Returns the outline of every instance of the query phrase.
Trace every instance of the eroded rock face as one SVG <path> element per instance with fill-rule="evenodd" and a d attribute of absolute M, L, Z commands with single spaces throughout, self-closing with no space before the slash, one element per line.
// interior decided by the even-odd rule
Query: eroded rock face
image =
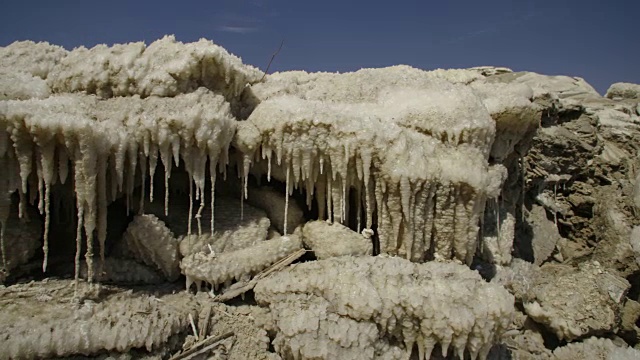
<path fill-rule="evenodd" d="M 484 282 L 478 274 L 461 265 L 450 263 L 435 263 L 417 264 L 398 258 L 374 257 L 341 257 L 296 265 L 259 282 L 255 289 L 256 298 L 260 304 L 269 306 L 275 319 L 278 332 L 275 342 L 279 352 L 287 358 L 336 358 L 375 359 L 375 343 L 393 340 L 405 345 L 405 353 L 410 354 L 414 344 L 418 345 L 420 359 L 429 359 L 434 348 L 439 344 L 446 357 L 449 347 L 460 356 L 466 352 L 473 358 L 485 358 L 493 344 L 510 323 L 514 310 L 512 296 L 499 286 Z M 310 272 L 317 276 L 309 277 Z"/>
<path fill-rule="evenodd" d="M 608 271 L 597 263 L 585 263 L 578 269 L 564 265 L 545 265 L 540 268 L 530 289 L 530 296 L 524 304 L 525 311 L 531 318 L 549 328 L 560 339 L 573 340 L 585 337 L 615 332 L 619 324 L 620 312 L 625 300 L 625 295 L 630 285 L 628 281 Z"/>

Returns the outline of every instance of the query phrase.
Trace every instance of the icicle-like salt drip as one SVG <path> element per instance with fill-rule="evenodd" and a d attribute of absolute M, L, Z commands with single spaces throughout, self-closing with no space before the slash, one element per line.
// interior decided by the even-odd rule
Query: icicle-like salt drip
<path fill-rule="evenodd" d="M 251 162 L 251 158 L 250 155 L 245 154 L 243 157 L 243 179 L 244 195 L 244 199 L 248 199 L 248 177 L 250 169 Z"/>
<path fill-rule="evenodd" d="M 44 179 L 42 167 L 42 156 L 40 147 L 36 147 L 36 152 L 35 150 L 36 158 L 36 171 L 38 186 L 38 210 L 41 215 L 45 214 L 44 213 Z"/>
<path fill-rule="evenodd" d="M 193 214 L 193 180 L 189 174 L 189 201 L 188 222 L 188 235 L 191 235 L 192 216 Z"/>
<path fill-rule="evenodd" d="M 210 168 L 211 190 L 211 200 L 210 198 L 211 204 L 210 203 L 211 211 L 211 218 L 210 225 L 211 235 L 213 236 L 214 232 L 214 228 L 215 198 L 215 191 L 216 175 L 217 173 L 215 168 L 216 166 L 215 162 L 212 158 L 210 161 Z"/>
<path fill-rule="evenodd" d="M 196 217 L 198 229 L 198 235 L 201 236 L 202 234 L 202 225 L 201 223 L 202 213 L 205 207 L 205 202 L 204 189 L 196 188 L 196 193 L 198 194 L 199 192 L 200 196 L 200 205 L 197 212 L 195 217 Z"/>
<path fill-rule="evenodd" d="M 372 190 L 369 185 L 370 181 L 370 177 L 371 155 L 366 151 L 361 154 L 362 161 L 363 175 L 364 188 L 366 205 L 365 203 L 366 210 L 366 214 L 365 219 L 367 229 L 371 229 L 373 222 L 373 201 L 371 195 Z"/>
<path fill-rule="evenodd" d="M 172 161 L 168 141 L 160 145 L 159 149 L 161 160 L 163 164 L 164 170 L 164 184 L 165 188 L 164 201 L 164 212 L 165 216 L 168 216 L 169 198 L 169 182 L 171 171 L 172 165 Z"/>
<path fill-rule="evenodd" d="M 149 161 L 149 179 L 150 183 L 149 188 L 149 201 L 152 202 L 154 201 L 154 180 L 158 159 L 158 150 L 156 145 L 152 143 L 150 146 Z"/>
<path fill-rule="evenodd" d="M 332 180 L 331 176 L 327 173 L 325 177 L 326 179 L 326 191 L 327 215 L 327 219 L 329 222 L 333 222 L 333 197 L 332 199 L 333 193 L 332 188 L 333 188 L 332 184 Z"/>
<path fill-rule="evenodd" d="M 145 199 L 146 183 L 147 158 L 141 151 L 139 154 L 139 159 L 141 174 L 141 189 L 139 205 L 139 209 L 138 214 L 144 214 Z"/>
<path fill-rule="evenodd" d="M 77 297 L 80 268 L 80 261 L 82 246 L 82 231 L 84 218 L 86 189 L 85 191 L 86 184 L 84 177 L 84 168 L 79 151 L 76 152 L 74 164 L 74 182 L 76 193 L 77 219 L 76 238 L 76 247 L 75 260 L 74 279 L 75 295 Z M 92 276 L 92 269 L 88 268 L 88 274 Z"/>
<path fill-rule="evenodd" d="M 128 169 L 125 188 L 126 198 L 127 215 L 128 217 L 131 206 L 130 201 L 135 185 L 135 173 L 137 168 L 138 156 L 138 144 L 133 140 L 127 147 L 127 158 L 129 167 Z"/>
<path fill-rule="evenodd" d="M 284 166 L 286 166 L 286 175 L 285 196 L 285 208 L 284 217 L 283 232 L 284 232 L 283 236 L 287 236 L 288 211 L 289 201 L 289 197 L 290 175 L 290 167 L 288 163 Z"/>
<path fill-rule="evenodd" d="M 97 226 L 100 257 L 100 261 L 98 275 L 98 279 L 100 280 L 104 271 L 105 253 L 105 247 L 107 231 L 107 205 L 108 207 L 107 199 L 106 178 L 107 166 L 106 162 L 109 160 L 109 155 L 104 155 L 98 159 L 98 173 L 96 185 L 97 185 L 97 197 L 98 201 L 97 212 L 97 220 L 98 218 Z"/>

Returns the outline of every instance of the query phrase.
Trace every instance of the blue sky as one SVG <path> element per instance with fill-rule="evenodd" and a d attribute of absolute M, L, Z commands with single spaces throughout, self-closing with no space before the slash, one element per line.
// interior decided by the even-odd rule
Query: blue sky
<path fill-rule="evenodd" d="M 225 47 L 248 63 L 264 69 L 283 39 L 284 45 L 269 71 L 300 69 L 310 71 L 351 71 L 359 68 L 406 64 L 425 69 L 469 67 L 483 65 L 507 66 L 513 69 L 583 77 L 603 94 L 612 82 L 624 81 L 640 83 L 640 29 L 636 22 L 640 12 L 640 2 L 629 0 L 532 0 L 510 1 L 501 0 L 377 1 L 232 0 L 214 1 L 132 1 L 23 0 L 7 2 L 0 7 L 0 47 L 17 40 L 48 41 L 70 49 L 82 45 L 89 47 L 101 43 L 109 44 L 144 40 L 148 43 L 167 34 L 175 34 L 178 40 L 187 42 L 205 37 Z"/>

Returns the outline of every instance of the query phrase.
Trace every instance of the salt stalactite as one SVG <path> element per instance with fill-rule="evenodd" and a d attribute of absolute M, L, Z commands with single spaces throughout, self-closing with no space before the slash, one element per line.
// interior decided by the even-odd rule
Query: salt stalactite
<path fill-rule="evenodd" d="M 278 95 L 261 102 L 247 120 L 252 125 L 240 127 L 236 136 L 242 153 L 251 155 L 262 152 L 257 158 L 270 159 L 269 154 L 275 151 L 278 167 L 276 172 L 267 160 L 267 176 L 286 182 L 287 194 L 296 188 L 306 189 L 308 206 L 311 192 L 315 193 L 319 217 L 334 222 L 348 224 L 350 215 L 355 215 L 356 227 L 363 223 L 366 229 L 371 230 L 376 217 L 379 252 L 410 258 L 414 261 L 425 261 L 431 256 L 443 259 L 455 258 L 470 263 L 477 243 L 477 223 L 485 200 L 497 196 L 504 178 L 503 167 L 488 165 L 488 157 L 495 132 L 495 124 L 484 105 L 469 91 L 446 82 L 434 81 L 426 89 L 391 89 L 365 104 L 309 99 L 309 95 Z M 350 192 L 355 190 L 355 209 L 349 209 Z M 345 80 L 344 86 L 358 92 L 359 83 L 352 84 Z M 443 89 L 447 89 L 447 98 L 442 98 Z"/>
<path fill-rule="evenodd" d="M 17 102 L 4 102 L 0 110 L 0 138 L 1 162 L 10 162 L 5 179 L 0 180 L 1 189 L 6 187 L 6 195 L 18 190 L 20 197 L 20 216 L 26 217 L 27 194 L 31 201 L 37 200 L 45 218 L 44 271 L 48 261 L 48 232 L 52 212 L 60 207 L 51 205 L 52 190 L 56 182 L 65 183 L 69 171 L 73 171 L 73 183 L 77 213 L 75 266 L 79 270 L 82 248 L 86 248 L 87 275 L 90 282 L 97 278 L 94 271 L 101 275 L 100 269 L 94 266 L 94 241 L 97 245 L 95 257 L 103 264 L 107 224 L 107 207 L 120 190 L 127 200 L 127 211 L 132 208 L 131 199 L 134 191 L 139 184 L 142 191 L 140 212 L 147 196 L 145 183 L 149 180 L 149 197 L 151 201 L 153 178 L 159 156 L 165 164 L 165 182 L 168 195 L 168 179 L 173 159 L 177 164 L 182 156 L 189 171 L 192 188 L 191 196 L 200 200 L 199 216 L 205 207 L 205 168 L 208 160 L 212 170 L 228 161 L 228 149 L 235 126 L 228 102 L 204 88 L 191 93 L 170 98 L 117 98 L 99 101 L 95 97 L 79 94 L 54 96 L 46 99 Z M 157 127 L 170 129 L 172 134 L 157 135 Z M 176 113 L 166 117 L 166 107 L 176 109 Z M 211 172 L 212 186 L 215 186 L 215 171 Z M 141 183 L 137 183 L 137 171 L 141 175 Z M 9 208 L 2 199 L 0 206 Z M 164 205 L 168 208 L 168 196 Z M 147 169 L 151 178 L 146 178 Z M 86 247 L 81 243 L 86 238 Z"/>

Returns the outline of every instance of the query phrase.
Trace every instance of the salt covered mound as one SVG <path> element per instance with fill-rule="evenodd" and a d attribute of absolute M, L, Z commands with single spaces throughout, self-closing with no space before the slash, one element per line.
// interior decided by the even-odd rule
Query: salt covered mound
<path fill-rule="evenodd" d="M 17 41 L 5 47 L 0 47 L 0 69 L 8 72 L 23 72 L 38 78 L 46 79 L 52 70 L 60 60 L 67 56 L 68 52 L 64 48 L 44 42 L 36 43 L 32 41 Z"/>
<path fill-rule="evenodd" d="M 510 323 L 514 311 L 513 298 L 502 286 L 487 283 L 475 272 L 462 265 L 432 262 L 424 264 L 416 264 L 400 258 L 368 257 L 340 257 L 294 265 L 259 282 L 255 289 L 256 300 L 262 305 L 269 305 L 278 331 L 274 344 L 279 353 L 287 359 L 374 359 L 379 344 L 393 341 L 404 345 L 408 356 L 416 343 L 420 359 L 429 359 L 434 348 L 439 345 L 446 357 L 450 345 L 460 358 L 467 352 L 471 359 L 485 358 L 491 347 Z"/>
<path fill-rule="evenodd" d="M 154 95 L 159 96 L 171 96 L 192 91 L 202 86 L 224 95 L 228 99 L 238 96 L 247 84 L 258 82 L 264 74 L 256 68 L 243 64 L 241 59 L 229 53 L 223 48 L 203 38 L 197 42 L 184 44 L 175 40 L 174 36 L 167 36 L 146 47 L 144 43 L 117 44 L 111 47 L 104 45 L 98 45 L 90 49 L 82 47 L 74 49 L 52 71 L 47 79 L 53 92 L 72 92 L 83 91 L 103 97 L 139 95 L 143 97 Z"/>
<path fill-rule="evenodd" d="M 287 88 L 282 86 L 279 74 L 254 88 L 257 95 L 273 90 L 255 109 L 246 122 L 240 124 L 233 144 L 245 154 L 245 160 L 267 161 L 267 174 L 286 182 L 289 193 L 299 187 L 316 196 L 321 217 L 348 223 L 350 193 L 355 191 L 357 222 L 371 229 L 375 210 L 381 252 L 400 255 L 415 261 L 423 261 L 430 258 L 455 258 L 469 263 L 475 251 L 479 218 L 486 200 L 497 196 L 506 172 L 502 166 L 489 166 L 488 159 L 495 135 L 495 123 L 480 98 L 468 87 L 454 84 L 430 73 L 406 67 L 393 67 L 338 76 L 334 74 L 309 74 L 306 79 L 302 75 Z M 336 93 L 344 93 L 340 101 Z M 373 72 L 380 76 L 369 76 Z"/>

